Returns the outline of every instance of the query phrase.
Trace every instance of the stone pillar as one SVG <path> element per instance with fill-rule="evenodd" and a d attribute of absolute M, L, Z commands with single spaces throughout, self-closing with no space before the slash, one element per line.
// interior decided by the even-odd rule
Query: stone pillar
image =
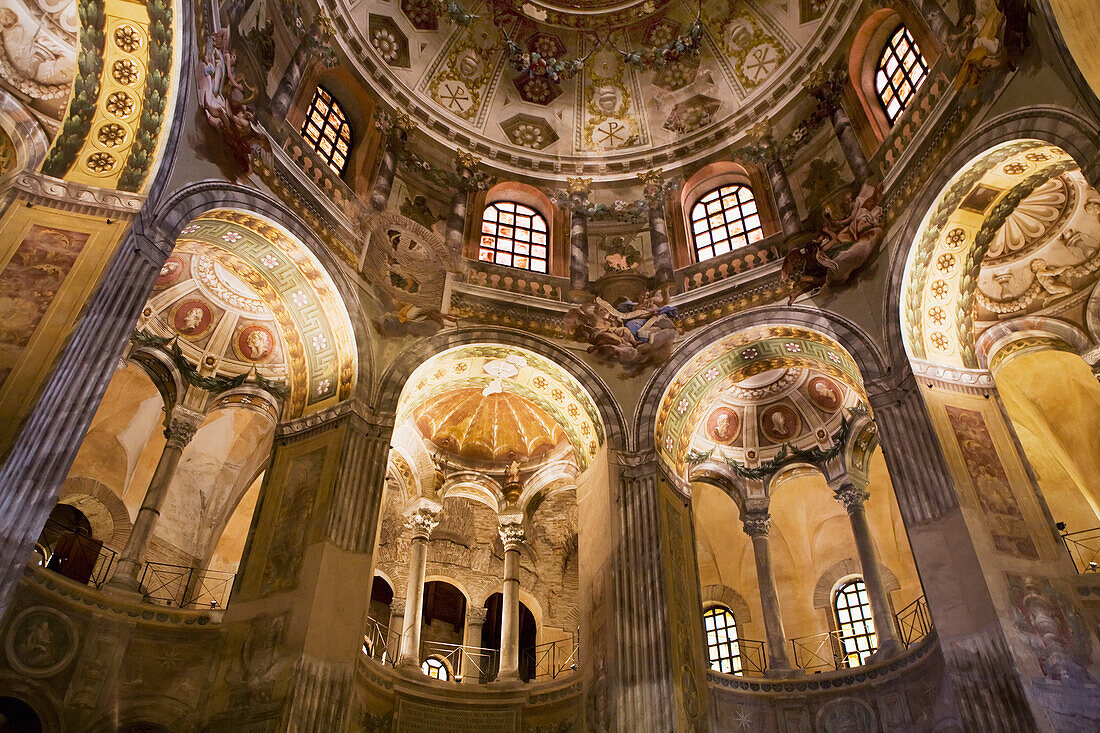
<path fill-rule="evenodd" d="M 643 193 L 647 206 L 649 223 L 651 252 L 655 271 L 655 280 L 658 288 L 671 285 L 673 281 L 673 263 L 668 234 L 664 200 L 667 194 L 662 170 L 658 169 L 638 174 L 639 179 L 643 185 Z"/>
<path fill-rule="evenodd" d="M 841 68 L 837 67 L 830 69 L 819 69 L 811 75 L 806 85 L 812 96 L 819 102 L 819 111 L 829 118 L 848 165 L 854 176 L 857 187 L 871 178 L 871 168 L 842 101 L 843 90 L 848 81 L 848 74 Z"/>
<path fill-rule="evenodd" d="M 949 43 L 951 36 L 955 33 L 955 28 L 943 8 L 940 0 L 910 0 L 915 12 L 924 18 L 933 36 L 945 45 Z"/>
<path fill-rule="evenodd" d="M 205 418 L 205 414 L 176 404 L 167 417 L 164 433 L 166 442 L 119 561 L 110 585 L 134 591 L 141 591 L 139 586 L 143 558 L 150 542 L 162 507 L 184 450 Z"/>
<path fill-rule="evenodd" d="M 522 524 L 522 515 L 501 517 L 499 529 L 500 537 L 504 547 L 504 571 L 501 622 L 500 663 L 496 681 L 519 681 L 519 620 L 520 612 L 519 589 L 519 571 L 520 549 L 525 540 L 525 534 Z"/>
<path fill-rule="evenodd" d="M 423 609 L 424 580 L 426 572 L 427 551 L 428 541 L 431 533 L 438 524 L 438 516 L 441 505 L 426 499 L 418 499 L 407 511 L 406 525 L 413 531 L 409 549 L 409 568 L 406 595 L 407 600 L 399 654 L 397 662 L 398 666 L 420 669 L 420 640 Z"/>
<path fill-rule="evenodd" d="M 775 141 L 772 135 L 770 119 L 764 118 L 748 132 L 750 144 L 745 151 L 764 166 L 784 235 L 788 237 L 798 234 L 802 231 L 802 226 L 791 187 Z"/>
<path fill-rule="evenodd" d="M 384 211 L 387 207 L 396 171 L 403 157 L 409 133 L 415 128 L 416 124 L 405 112 L 392 117 L 383 113 L 376 120 L 376 125 L 384 137 L 383 149 L 379 166 L 370 198 L 370 205 L 377 211 Z"/>
<path fill-rule="evenodd" d="M 212 728 L 226 727 L 244 720 L 271 720 L 271 730 L 330 731 L 349 730 L 356 665 L 361 664 L 363 633 L 368 617 L 371 584 L 348 579 L 372 578 L 372 552 L 377 531 L 393 418 L 351 400 L 279 426 L 231 600 L 222 619 L 228 635 L 222 655 L 223 692 L 213 702 Z M 283 670 L 262 679 L 240 677 L 241 660 L 256 656 L 258 648 L 264 649 L 261 667 Z M 271 628 L 270 640 L 256 637 L 256 628 Z"/>
<path fill-rule="evenodd" d="M 272 118 L 277 122 L 285 120 L 295 96 L 299 90 L 304 72 L 324 41 L 325 33 L 320 24 L 314 21 L 307 33 L 300 41 L 272 96 L 271 107 Z"/>
<path fill-rule="evenodd" d="M 486 610 L 482 607 L 474 607 L 468 605 L 466 609 L 465 627 L 463 641 L 464 646 L 471 647 L 476 649 L 483 647 L 483 628 L 486 618 Z M 463 660 L 462 665 L 463 683 L 476 684 L 480 682 L 481 671 L 486 668 L 488 660 L 478 652 L 472 651 Z"/>
<path fill-rule="evenodd" d="M 469 198 L 469 192 L 474 172 L 480 162 L 478 157 L 460 150 L 456 163 L 456 173 L 459 183 L 456 187 L 451 199 L 449 212 L 446 225 L 445 242 L 447 250 L 456 261 L 461 258 L 464 248 L 466 223 Z"/>
<path fill-rule="evenodd" d="M 883 578 L 880 564 L 876 555 L 864 505 L 869 496 L 865 487 L 856 485 L 851 478 L 845 477 L 833 487 L 835 497 L 845 508 L 848 514 L 857 549 L 863 580 L 868 593 L 878 641 L 877 655 L 889 656 L 900 651 L 902 647 L 895 624 Z"/>
<path fill-rule="evenodd" d="M 588 300 L 589 262 L 588 219 L 588 208 L 592 179 L 577 177 L 567 179 L 570 208 L 570 284 L 569 299 L 573 302 L 584 302 Z"/>
<path fill-rule="evenodd" d="M 399 650 L 400 642 L 403 629 L 404 617 L 406 610 L 406 599 L 395 596 L 392 600 L 390 606 L 391 611 L 387 634 L 385 641 L 386 643 L 387 654 L 386 661 L 395 661 Z"/>
<path fill-rule="evenodd" d="M 757 574 L 758 588 L 761 601 L 768 651 L 768 673 L 775 672 L 782 674 L 790 672 L 793 668 L 787 653 L 787 641 L 783 624 L 780 603 L 770 553 L 769 535 L 771 519 L 770 514 L 762 511 L 750 511 L 743 514 L 742 519 L 744 532 L 751 537 Z"/>

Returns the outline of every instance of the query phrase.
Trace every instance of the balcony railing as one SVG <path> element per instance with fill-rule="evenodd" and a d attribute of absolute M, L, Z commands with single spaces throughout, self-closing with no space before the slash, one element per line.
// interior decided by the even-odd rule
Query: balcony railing
<path fill-rule="evenodd" d="M 113 571 L 117 556 L 116 552 L 81 532 L 76 532 L 53 520 L 47 520 L 34 551 L 39 565 L 79 582 L 99 588 L 107 581 Z"/>
<path fill-rule="evenodd" d="M 147 562 L 140 581 L 145 601 L 154 601 L 181 608 L 223 608 L 227 605 L 236 573 L 161 563 Z"/>
<path fill-rule="evenodd" d="M 815 672 L 853 668 L 859 666 L 863 663 L 858 652 L 843 653 L 845 639 L 852 635 L 838 630 L 826 632 L 791 639 L 795 665 L 807 672 Z"/>
<path fill-rule="evenodd" d="M 498 659 L 499 652 L 493 649 L 440 642 L 425 642 L 422 646 L 422 660 L 433 657 L 443 660 L 454 676 L 455 681 L 469 681 L 471 676 L 478 682 L 489 682 L 494 677 L 499 664 Z"/>
<path fill-rule="evenodd" d="M 907 649 L 932 631 L 933 625 L 925 596 L 921 596 L 897 613 L 895 617 L 900 639 Z"/>
<path fill-rule="evenodd" d="M 1100 527 L 1071 533 L 1063 534 L 1062 538 L 1079 574 L 1100 572 Z"/>
<path fill-rule="evenodd" d="M 394 666 L 397 656 L 400 636 L 391 634 L 387 625 L 371 617 L 368 617 L 367 629 L 364 638 L 363 650 L 366 655 L 384 665 Z"/>
<path fill-rule="evenodd" d="M 525 650 L 521 652 L 520 667 L 529 671 L 531 680 L 539 680 L 554 679 L 561 675 L 575 672 L 579 665 L 579 632 L 575 632 L 571 637 L 538 645 L 531 650 Z"/>

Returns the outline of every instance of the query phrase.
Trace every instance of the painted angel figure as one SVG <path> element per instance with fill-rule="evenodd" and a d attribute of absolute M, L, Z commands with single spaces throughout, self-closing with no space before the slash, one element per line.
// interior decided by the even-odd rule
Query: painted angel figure
<path fill-rule="evenodd" d="M 825 285 L 838 285 L 847 282 L 854 271 L 866 263 L 875 253 L 883 235 L 881 207 L 877 203 L 879 188 L 864 184 L 858 194 L 847 199 L 852 209 L 847 217 L 835 218 L 829 210 L 824 213 L 826 221 L 822 233 L 817 239 L 818 247 L 813 255 L 818 263 L 826 268 Z"/>

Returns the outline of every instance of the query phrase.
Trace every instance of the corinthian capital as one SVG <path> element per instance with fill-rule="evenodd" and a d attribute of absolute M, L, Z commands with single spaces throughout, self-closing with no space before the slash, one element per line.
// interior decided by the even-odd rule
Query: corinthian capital
<path fill-rule="evenodd" d="M 510 514 L 500 516 L 499 521 L 500 522 L 498 531 L 505 550 L 516 549 L 526 541 L 525 531 L 522 523 L 523 519 L 522 514 Z"/>
<path fill-rule="evenodd" d="M 834 495 L 837 501 L 843 505 L 848 513 L 852 512 L 863 505 L 869 498 L 869 493 L 866 488 L 851 481 L 845 481 L 838 488 L 834 490 Z"/>
<path fill-rule="evenodd" d="M 742 518 L 744 532 L 751 537 L 763 536 L 767 536 L 770 530 L 771 514 L 760 512 L 746 513 Z"/>
<path fill-rule="evenodd" d="M 192 439 L 205 417 L 203 413 L 181 406 L 174 406 L 167 417 L 164 433 L 168 445 L 182 450 Z"/>
<path fill-rule="evenodd" d="M 405 510 L 406 526 L 412 530 L 413 539 L 428 539 L 431 533 L 439 522 L 439 514 L 442 508 L 439 503 L 422 497 L 413 501 Z"/>

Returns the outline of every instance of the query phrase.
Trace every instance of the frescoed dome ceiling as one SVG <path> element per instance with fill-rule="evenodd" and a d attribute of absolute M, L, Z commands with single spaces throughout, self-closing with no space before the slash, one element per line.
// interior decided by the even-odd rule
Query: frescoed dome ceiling
<path fill-rule="evenodd" d="M 398 406 L 396 425 L 412 424 L 421 436 L 456 458 L 477 461 L 509 462 L 515 459 L 528 465 L 554 453 L 565 444 L 582 471 L 603 444 L 604 433 L 598 410 L 585 389 L 571 376 L 551 361 L 522 349 L 500 345 L 460 346 L 429 359 L 410 376 Z"/>
<path fill-rule="evenodd" d="M 819 333 L 792 326 L 757 327 L 725 337 L 704 348 L 687 362 L 667 389 L 659 405 L 655 429 L 658 452 L 677 475 L 687 477 L 689 455 L 716 451 L 725 457 L 754 466 L 774 456 L 785 443 L 804 448 L 816 445 L 828 447 L 848 408 L 860 403 L 863 390 L 858 368 L 845 349 Z"/>
<path fill-rule="evenodd" d="M 350 396 L 355 374 L 356 355 L 350 320 L 331 280 L 310 252 L 278 229 L 253 215 L 232 211 L 214 211 L 195 220 L 183 229 L 173 254 L 165 262 L 138 327 L 160 336 L 176 337 L 182 353 L 202 374 L 234 376 L 254 369 L 268 378 L 286 383 L 291 390 L 286 415 L 295 415 Z"/>
<path fill-rule="evenodd" d="M 414 411 L 414 420 L 422 435 L 444 450 L 468 459 L 495 461 L 526 461 L 544 456 L 565 439 L 564 433 L 551 416 L 535 404 L 513 393 L 501 391 L 484 395 L 485 388 L 467 387 L 444 392 L 421 403 Z"/>
<path fill-rule="evenodd" d="M 551 170 L 565 174 L 584 173 L 618 174 L 695 159 L 718 147 L 728 147 L 732 138 L 791 102 L 801 89 L 801 83 L 853 19 L 858 3 L 848 0 L 674 2 L 670 0 L 495 0 L 495 4 L 466 0 L 462 6 L 476 17 L 467 28 L 436 16 L 437 0 L 365 0 L 334 9 L 344 48 L 363 77 L 396 109 L 408 110 L 421 122 L 419 130 L 449 147 L 457 141 L 503 168 L 531 169 L 531 162 L 554 161 Z M 698 15 L 703 23 L 701 52 L 655 69 L 628 63 L 626 54 L 660 48 L 687 32 Z M 572 78 L 552 81 L 542 74 L 526 75 L 510 65 L 505 34 L 525 51 L 560 60 L 584 59 L 584 69 Z M 592 170 L 592 154 L 599 154 L 603 170 Z"/>

